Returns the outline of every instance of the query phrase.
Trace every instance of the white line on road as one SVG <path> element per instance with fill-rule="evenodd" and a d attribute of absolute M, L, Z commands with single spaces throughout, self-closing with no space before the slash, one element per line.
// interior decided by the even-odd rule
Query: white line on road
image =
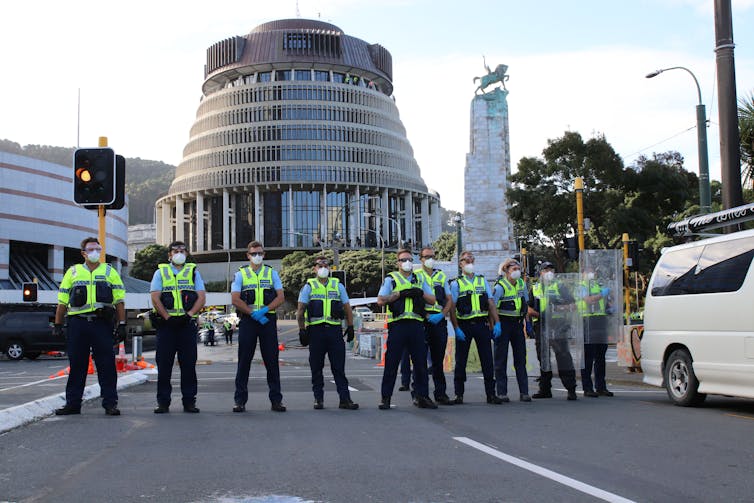
<path fill-rule="evenodd" d="M 466 437 L 452 437 L 456 440 L 467 445 L 499 459 L 544 477 L 605 501 L 620 503 L 634 503 L 633 501 L 584 483 L 550 470 L 509 455 L 475 441 Z"/>
<path fill-rule="evenodd" d="M 354 392 L 359 391 L 358 389 L 354 388 L 353 387 L 349 385 L 348 388 L 348 390 Z M 336 384 L 334 380 L 330 380 L 330 381 L 332 384 Z"/>
<path fill-rule="evenodd" d="M 615 389 L 611 388 L 611 391 L 618 393 L 657 393 L 666 394 L 666 391 L 662 390 L 646 389 L 648 390 L 633 390 Z M 566 389 L 558 388 L 552 388 L 553 390 L 560 391 L 567 391 Z"/>
<path fill-rule="evenodd" d="M 19 388 L 35 385 L 35 384 L 48 383 L 52 381 L 53 380 L 59 379 L 63 377 L 68 377 L 66 376 L 57 376 L 59 377 L 48 378 L 20 385 L 0 389 L 0 392 Z"/>

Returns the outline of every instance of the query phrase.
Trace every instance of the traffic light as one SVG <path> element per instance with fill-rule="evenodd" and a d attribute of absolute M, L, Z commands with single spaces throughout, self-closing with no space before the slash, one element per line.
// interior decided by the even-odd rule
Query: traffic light
<path fill-rule="evenodd" d="M 637 271 L 639 267 L 639 245 L 638 241 L 633 240 L 628 242 L 628 255 L 627 266 L 630 272 Z"/>
<path fill-rule="evenodd" d="M 23 283 L 22 292 L 24 302 L 37 302 L 38 296 L 38 288 L 37 284 L 32 282 Z"/>
<path fill-rule="evenodd" d="M 116 157 L 114 151 L 109 148 L 82 148 L 75 150 L 73 162 L 74 166 L 74 203 L 82 205 L 110 205 L 116 201 Z"/>
<path fill-rule="evenodd" d="M 564 248 L 566 249 L 567 255 L 570 260 L 578 260 L 579 254 L 578 242 L 578 238 L 574 236 L 575 237 L 566 237 L 564 240 Z"/>
<path fill-rule="evenodd" d="M 346 275 L 344 270 L 332 270 L 331 272 L 331 276 L 338 279 L 339 280 L 341 284 L 343 284 L 344 288 L 347 288 L 346 281 Z"/>

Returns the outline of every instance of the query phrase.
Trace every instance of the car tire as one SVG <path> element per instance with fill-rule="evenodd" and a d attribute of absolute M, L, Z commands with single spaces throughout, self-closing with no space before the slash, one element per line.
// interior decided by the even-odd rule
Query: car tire
<path fill-rule="evenodd" d="M 5 349 L 5 352 L 9 359 L 14 360 L 20 360 L 24 357 L 26 352 L 23 342 L 16 340 L 12 340 L 14 341 L 10 341 Z"/>
<path fill-rule="evenodd" d="M 41 354 L 42 353 L 38 352 L 34 351 L 36 352 L 27 352 L 25 355 L 26 358 L 30 360 L 34 360 L 38 358 Z"/>
<path fill-rule="evenodd" d="M 699 383 L 694 373 L 692 360 L 687 350 L 683 349 L 679 349 L 672 352 L 665 364 L 664 371 L 664 378 L 666 390 L 669 398 L 675 405 L 682 406 L 697 406 L 704 402 L 706 398 L 706 394 L 697 393 Z"/>

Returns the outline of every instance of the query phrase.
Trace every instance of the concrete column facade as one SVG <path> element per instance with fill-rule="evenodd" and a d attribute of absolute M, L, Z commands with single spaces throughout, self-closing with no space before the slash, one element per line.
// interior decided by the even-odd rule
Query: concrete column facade
<path fill-rule="evenodd" d="M 259 187 L 255 185 L 254 190 L 254 201 L 255 223 L 255 240 L 263 244 L 264 228 L 264 216 L 263 209 L 261 203 L 261 197 Z"/>
<path fill-rule="evenodd" d="M 228 250 L 230 247 L 230 235 L 229 222 L 230 218 L 229 197 L 229 193 L 227 189 L 223 189 L 222 194 L 222 244 L 223 249 Z"/>
<path fill-rule="evenodd" d="M 404 216 L 405 228 L 406 232 L 403 238 L 406 242 L 411 241 L 414 246 L 416 246 L 416 241 L 414 221 L 413 194 L 410 192 L 404 196 L 404 203 L 405 209 Z"/>
<path fill-rule="evenodd" d="M 161 229 L 160 244 L 167 246 L 172 240 L 171 216 L 172 210 L 172 206 L 166 199 L 162 205 L 162 224 Z"/>
<path fill-rule="evenodd" d="M 175 237 L 175 241 L 185 241 L 184 228 L 185 217 L 184 202 L 182 195 L 178 194 L 176 198 L 176 202 L 175 206 L 176 210 L 175 221 Z"/>
<path fill-rule="evenodd" d="M 6 239 L 0 239 L 0 280 L 8 280 L 9 278 L 10 245 L 10 240 Z"/>
<path fill-rule="evenodd" d="M 204 192 L 197 192 L 196 197 L 196 226 L 197 240 L 196 251 L 201 252 L 205 250 L 205 221 L 204 198 Z"/>
<path fill-rule="evenodd" d="M 229 212 L 230 228 L 230 249 L 234 249 L 237 247 L 236 238 L 236 221 L 237 217 L 236 212 L 236 198 L 233 193 L 230 196 L 230 208 Z"/>
<path fill-rule="evenodd" d="M 421 247 L 426 245 L 430 245 L 435 241 L 436 237 L 434 237 L 432 232 L 429 217 L 429 203 L 427 195 L 422 195 L 420 201 L 420 208 L 421 210 L 420 221 L 422 237 L 422 243 L 417 243 L 417 246 Z"/>
<path fill-rule="evenodd" d="M 360 198 L 359 186 L 356 186 L 354 193 L 350 194 L 350 199 L 348 200 L 349 222 L 349 241 L 350 247 L 356 247 L 356 239 L 360 234 L 360 208 L 359 204 Z"/>
<path fill-rule="evenodd" d="M 389 206 L 388 189 L 384 188 L 382 192 L 380 206 L 380 210 L 379 214 L 383 217 L 376 227 L 380 228 L 381 223 L 381 234 L 383 238 L 387 243 L 390 236 L 389 229 L 390 229 L 389 210 Z"/>
<path fill-rule="evenodd" d="M 296 242 L 296 236 L 295 220 L 293 204 L 293 186 L 290 186 L 288 192 L 288 208 L 289 230 L 289 247 L 294 247 Z"/>
<path fill-rule="evenodd" d="M 47 267 L 51 274 L 54 281 L 58 282 L 62 281 L 65 272 L 64 265 L 64 247 L 59 245 L 54 245 L 48 248 L 48 262 Z"/>
<path fill-rule="evenodd" d="M 325 185 L 322 190 L 320 197 L 320 240 L 325 243 L 328 242 L 328 229 L 327 200 L 327 190 Z"/>
<path fill-rule="evenodd" d="M 442 223 L 440 205 L 438 200 L 433 199 L 430 201 L 431 209 L 431 215 L 429 219 L 430 221 L 432 242 L 438 239 L 442 231 Z"/>

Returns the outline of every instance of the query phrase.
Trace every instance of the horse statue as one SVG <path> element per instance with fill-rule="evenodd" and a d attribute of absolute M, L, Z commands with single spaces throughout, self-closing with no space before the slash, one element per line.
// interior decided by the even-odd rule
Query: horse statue
<path fill-rule="evenodd" d="M 485 62 L 485 67 L 488 73 L 481 77 L 474 77 L 473 81 L 481 80 L 480 84 L 475 91 L 475 95 L 479 90 L 484 94 L 484 89 L 493 84 L 499 82 L 502 84 L 503 89 L 507 91 L 505 84 L 509 77 L 506 72 L 507 72 L 508 66 L 504 64 L 499 64 L 492 72 Z"/>

